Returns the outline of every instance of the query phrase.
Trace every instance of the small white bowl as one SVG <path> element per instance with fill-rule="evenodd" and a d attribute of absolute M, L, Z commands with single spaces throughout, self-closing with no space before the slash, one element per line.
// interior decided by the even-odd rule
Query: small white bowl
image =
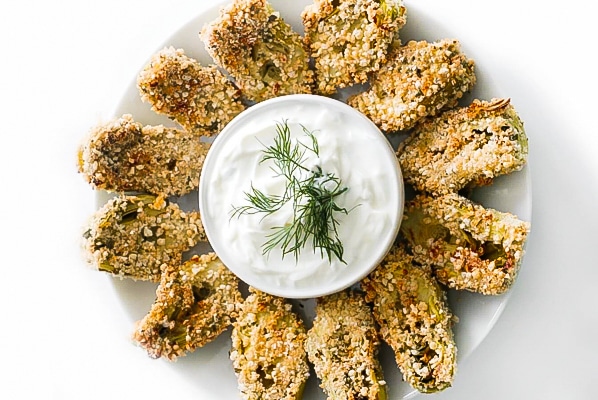
<path fill-rule="evenodd" d="M 246 283 L 264 292 L 287 298 L 313 298 L 337 292 L 358 282 L 376 267 L 391 247 L 398 233 L 403 211 L 404 193 L 401 171 L 394 150 L 388 140 L 371 121 L 354 109 L 342 102 L 317 95 L 289 95 L 262 102 L 249 108 L 230 122 L 215 139 L 203 165 L 199 188 L 199 205 L 205 231 L 212 247 L 227 267 Z M 263 255 L 263 245 L 273 228 L 292 222 L 292 207 L 288 206 L 278 213 L 266 217 L 262 214 L 233 215 L 234 208 L 250 204 L 245 195 L 254 187 L 270 195 L 283 193 L 286 181 L 273 171 L 273 165 L 266 162 L 260 163 L 264 149 L 272 144 L 276 135 L 276 125 L 284 122 L 289 126 L 292 141 L 300 140 L 305 146 L 311 143 L 303 131 L 304 127 L 318 139 L 319 157 L 300 145 L 305 154 L 305 165 L 312 167 L 317 163 L 324 172 L 334 174 L 349 189 L 338 198 L 338 205 L 347 209 L 347 214 L 337 213 L 339 238 L 344 247 L 343 263 L 333 256 L 331 260 L 309 244 L 301 250 L 297 259 L 293 254 L 283 255 L 279 247 Z"/>

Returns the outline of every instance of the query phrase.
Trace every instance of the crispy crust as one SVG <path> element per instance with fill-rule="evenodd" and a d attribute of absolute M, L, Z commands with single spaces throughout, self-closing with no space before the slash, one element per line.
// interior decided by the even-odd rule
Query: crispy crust
<path fill-rule="evenodd" d="M 167 47 L 153 56 L 150 61 L 139 74 L 137 84 L 142 100 L 151 104 L 153 111 L 167 116 L 176 121 L 185 129 L 196 134 L 209 136 L 218 134 L 228 122 L 245 109 L 240 100 L 240 92 L 227 77 L 220 72 L 215 65 L 203 66 L 196 60 L 185 55 L 184 50 Z"/>
<path fill-rule="evenodd" d="M 397 363 L 406 381 L 420 392 L 429 393 L 444 390 L 452 384 L 456 369 L 456 347 L 451 329 L 453 318 L 449 309 L 445 293 L 428 270 L 415 265 L 412 257 L 399 247 L 395 247 L 372 273 L 361 282 L 361 287 L 366 291 L 366 300 L 373 305 L 373 313 L 380 328 L 381 337 L 393 348 Z"/>
<path fill-rule="evenodd" d="M 110 200 L 93 215 L 84 234 L 84 249 L 91 264 L 99 270 L 122 278 L 129 277 L 138 280 L 160 281 L 160 269 L 163 264 L 180 264 L 182 257 L 182 253 L 188 250 L 200 241 L 208 241 L 198 212 L 183 212 L 177 204 L 168 202 L 163 196 L 142 195 L 134 196 L 122 195 Z"/>
<path fill-rule="evenodd" d="M 157 194 L 180 196 L 190 192 L 198 187 L 200 172 L 210 144 L 201 142 L 198 136 L 181 130 L 162 126 L 145 126 L 134 121 L 131 115 L 125 114 L 120 118 L 94 128 L 79 150 L 78 170 L 94 188 L 114 192 L 136 191 Z"/>
<path fill-rule="evenodd" d="M 232 319 L 236 317 L 238 305 L 243 301 L 238 287 L 239 280 L 218 258 L 213 252 L 202 256 L 196 255 L 182 265 L 169 264 L 164 267 L 160 283 L 156 291 L 156 299 L 149 312 L 142 320 L 137 323 L 133 338 L 153 358 L 163 357 L 172 360 L 187 354 L 215 339 L 230 326 Z"/>
<path fill-rule="evenodd" d="M 238 319 L 233 322 L 231 359 L 237 376 L 242 398 L 249 400 L 266 399 L 297 400 L 301 398 L 304 386 L 309 376 L 309 370 L 304 345 L 306 337 L 305 329 L 301 320 L 291 309 L 291 305 L 285 299 L 267 294 L 250 287 L 250 294 L 241 306 Z"/>
<path fill-rule="evenodd" d="M 339 88 L 366 82 L 370 73 L 378 70 L 385 61 L 389 46 L 397 37 L 399 30 L 406 22 L 405 8 L 401 0 L 343 0 L 339 1 L 327 0 L 315 0 L 313 4 L 307 7 L 301 14 L 305 30 L 305 43 L 315 64 L 317 91 L 321 94 L 332 94 Z"/>
<path fill-rule="evenodd" d="M 459 99 L 475 85 L 474 62 L 461 53 L 459 41 L 455 40 L 442 40 L 434 43 L 423 41 L 410 41 L 404 46 L 394 44 L 388 56 L 388 62 L 372 76 L 370 89 L 365 92 L 355 95 L 348 99 L 348 104 L 365 114 L 385 132 L 392 132 L 410 129 L 422 118 L 438 114 L 441 110 L 456 106 Z"/>
<path fill-rule="evenodd" d="M 350 399 L 377 400 L 386 398 L 386 385 L 378 358 L 379 347 L 380 343 L 371 311 L 365 301 L 362 293 L 348 290 L 317 299 L 316 308 L 316 316 L 313 322 L 313 326 L 308 332 L 306 348 L 310 360 L 321 383 L 320 385 L 330 400 Z"/>
<path fill-rule="evenodd" d="M 527 163 L 528 143 L 522 122 L 508 99 L 494 99 L 490 101 L 475 100 L 467 107 L 447 111 L 434 118 L 428 118 L 419 123 L 408 138 L 400 144 L 397 154 L 405 180 L 419 190 L 438 195 L 459 191 L 463 188 L 491 184 L 494 177 L 520 170 Z"/>
<path fill-rule="evenodd" d="M 483 207 L 455 193 L 436 198 L 420 195 L 405 205 L 405 215 L 400 231 L 406 239 L 417 261 L 432 266 L 437 279 L 451 288 L 462 289 L 489 295 L 501 294 L 509 289 L 517 276 L 524 252 L 524 246 L 530 227 L 530 223 L 519 220 L 515 215 Z"/>
<path fill-rule="evenodd" d="M 303 40 L 280 16 L 266 0 L 236 0 L 221 10 L 221 15 L 202 29 L 201 38 L 204 42 L 207 50 L 217 65 L 226 70 L 234 79 L 236 84 L 242 91 L 244 97 L 251 101 L 258 102 L 285 94 L 312 93 L 313 73 L 309 68 L 309 57 L 303 46 Z"/>

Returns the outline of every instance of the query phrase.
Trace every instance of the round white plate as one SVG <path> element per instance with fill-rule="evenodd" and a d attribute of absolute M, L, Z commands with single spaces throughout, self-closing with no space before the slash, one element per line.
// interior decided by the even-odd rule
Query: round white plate
<path fill-rule="evenodd" d="M 463 361 L 481 343 L 500 316 L 509 298 L 509 293 L 498 296 L 484 296 L 466 292 L 449 291 L 449 301 L 451 309 L 459 318 L 459 323 L 454 326 L 455 339 L 458 347 L 458 362 Z M 239 399 L 236 381 L 228 355 L 230 347 L 230 336 L 228 330 L 215 341 L 172 364 L 172 368 L 197 380 L 198 384 L 210 388 L 214 398 Z M 493 185 L 475 190 L 473 198 L 486 206 L 518 215 L 522 220 L 531 221 L 531 178 L 527 166 L 522 171 L 498 178 Z M 184 49 L 187 55 L 209 65 L 211 61 L 198 34 L 204 24 L 216 18 L 223 3 L 221 2 L 184 25 L 155 50 L 157 51 L 166 45 Z M 131 319 L 131 326 L 146 314 L 154 300 L 156 284 L 114 279 L 115 292 Z M 445 27 L 426 17 L 426 10 L 408 2 L 407 7 L 407 24 L 399 34 L 404 43 L 411 39 L 432 41 L 455 37 Z M 135 76 L 115 111 L 115 117 L 127 113 L 132 114 L 134 119 L 145 124 L 161 124 L 175 126 L 168 119 L 153 112 L 148 104 L 140 102 Z M 468 104 L 473 98 L 488 99 L 496 97 L 510 97 L 492 83 L 492 66 L 486 66 L 483 59 L 477 59 L 475 50 L 468 47 L 465 38 L 454 38 L 460 40 L 465 54 L 476 61 L 476 73 L 478 81 L 473 91 L 463 99 L 462 104 Z M 390 349 L 384 344 L 380 356 L 389 390 L 390 399 L 405 399 L 414 397 L 417 393 L 403 381 Z M 270 0 L 271 4 L 299 33 L 303 32 L 300 19 L 301 11 L 312 1 L 300 0 L 291 2 L 283 0 Z M 325 399 L 313 372 L 303 398 L 312 400 Z M 305 318 L 306 326 L 311 326 L 310 319 L 313 315 L 313 300 L 296 301 L 297 309 Z M 185 209 L 197 209 L 198 200 L 196 192 L 175 200 Z M 98 206 L 103 205 L 109 196 L 99 191 L 96 200 Z M 198 247 L 195 251 L 205 251 Z M 147 362 L 157 362 L 148 358 Z"/>

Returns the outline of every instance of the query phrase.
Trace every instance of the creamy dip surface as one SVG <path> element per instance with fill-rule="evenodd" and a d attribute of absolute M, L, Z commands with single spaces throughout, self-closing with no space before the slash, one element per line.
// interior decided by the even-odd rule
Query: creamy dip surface
<path fill-rule="evenodd" d="M 347 287 L 364 277 L 381 260 L 397 235 L 403 208 L 403 187 L 401 174 L 394 151 L 387 140 L 370 120 L 343 103 L 324 97 L 308 95 L 292 95 L 262 102 L 250 108 L 231 121 L 215 140 L 205 161 L 200 182 L 200 208 L 205 229 L 213 249 L 228 267 L 248 284 L 275 295 L 293 298 L 307 298 L 328 294 Z M 297 258 L 291 253 L 283 256 L 280 248 L 275 248 L 264 255 L 263 245 L 275 228 L 293 222 L 293 211 L 290 203 L 274 214 L 238 214 L 233 216 L 234 208 L 249 205 L 246 193 L 255 188 L 267 194 L 282 194 L 288 183 L 284 177 L 276 176 L 272 161 L 261 162 L 266 147 L 273 145 L 276 134 L 276 125 L 287 122 L 293 143 L 299 141 L 309 146 L 312 142 L 304 132 L 304 128 L 313 133 L 319 145 L 319 157 L 306 150 L 303 165 L 309 168 L 320 167 L 324 173 L 334 174 L 348 190 L 336 198 L 336 204 L 349 210 L 347 214 L 336 213 L 339 237 L 344 249 L 344 263 L 334 256 L 330 259 L 318 249 L 314 249 L 309 239 Z"/>

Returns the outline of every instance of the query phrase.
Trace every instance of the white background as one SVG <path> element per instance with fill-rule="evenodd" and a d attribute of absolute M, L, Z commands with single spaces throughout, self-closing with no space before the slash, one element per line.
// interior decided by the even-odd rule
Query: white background
<path fill-rule="evenodd" d="M 76 147 L 92 125 L 110 118 L 125 88 L 160 44 L 177 29 L 212 3 L 201 1 L 25 1 L 1 3 L 0 10 L 0 186 L 1 267 L 0 286 L 0 398 L 5 399 L 174 399 L 210 399 L 210 387 L 201 387 L 190 377 L 160 361 L 150 362 L 145 354 L 129 342 L 130 318 L 122 310 L 122 302 L 109 278 L 101 278 L 83 264 L 78 248 L 78 234 L 87 217 L 95 208 L 95 195 L 76 172 Z M 591 1 L 517 1 L 417 0 L 418 4 L 483 58 L 496 84 L 509 94 L 526 125 L 531 150 L 529 160 L 533 184 L 533 227 L 524 264 L 506 309 L 487 338 L 469 358 L 460 364 L 454 387 L 429 399 L 595 399 L 598 350 L 598 260 L 598 130 L 596 124 L 597 69 L 595 64 L 597 7 Z"/>

